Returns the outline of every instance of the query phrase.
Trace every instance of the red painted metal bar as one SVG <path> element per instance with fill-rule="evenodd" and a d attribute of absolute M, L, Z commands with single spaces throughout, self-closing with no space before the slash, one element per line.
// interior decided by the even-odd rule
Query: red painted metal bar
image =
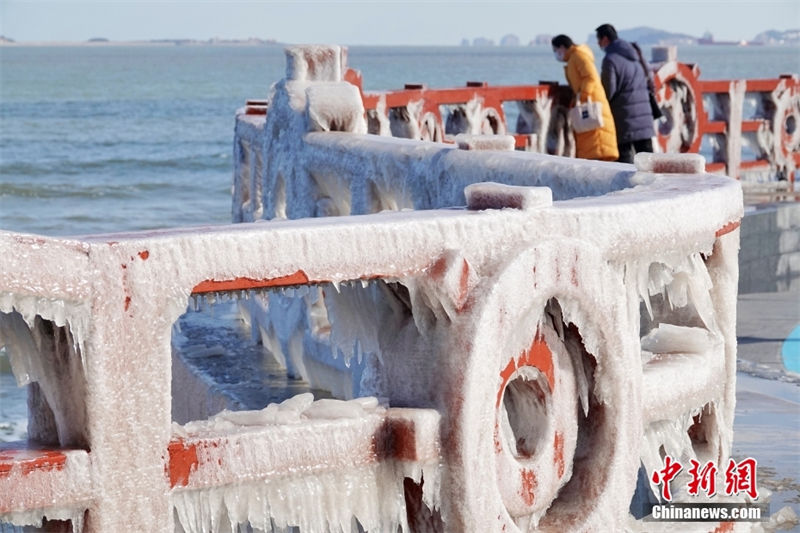
<path fill-rule="evenodd" d="M 724 172 L 736 177 L 741 177 L 741 171 L 768 166 L 783 172 L 789 181 L 794 181 L 794 172 L 786 173 L 785 164 L 800 168 L 800 153 L 795 153 L 797 142 L 792 140 L 793 131 L 790 120 L 800 121 L 792 105 L 780 116 L 763 116 L 731 124 L 725 119 L 710 120 L 704 108 L 703 98 L 708 95 L 715 98 L 742 90 L 746 93 L 763 93 L 766 100 L 786 90 L 792 99 L 797 99 L 800 94 L 800 79 L 795 75 L 784 75 L 770 79 L 726 80 L 699 80 L 700 70 L 696 65 L 678 63 L 657 73 L 656 82 L 659 104 L 672 106 L 673 113 L 688 105 L 692 110 L 688 117 L 695 117 L 690 125 L 691 137 L 676 144 L 667 140 L 672 133 L 658 132 L 657 137 L 662 149 L 667 151 L 700 152 L 703 135 L 733 135 L 756 132 L 766 128 L 775 131 L 786 130 L 782 136 L 776 135 L 772 147 L 762 147 L 762 151 L 773 154 L 785 153 L 788 157 L 776 162 L 774 154 L 767 159 L 738 164 L 738 157 L 732 157 L 732 161 L 708 163 L 709 171 Z M 441 106 L 459 106 L 477 99 L 484 110 L 494 110 L 496 118 L 503 124 L 497 130 L 514 135 L 516 149 L 535 149 L 528 134 L 517 133 L 512 125 L 507 124 L 503 104 L 509 102 L 549 100 L 554 113 L 557 106 L 568 105 L 571 94 L 569 87 L 553 82 L 543 82 L 539 85 L 491 86 L 485 82 L 467 82 L 466 87 L 456 88 L 428 89 L 424 84 L 409 84 L 403 89 L 374 93 L 362 93 L 365 109 L 375 112 L 380 106 L 385 114 L 391 108 L 401 108 L 415 102 L 422 102 L 422 114 L 433 114 L 439 128 L 444 131 Z M 361 86 L 361 75 L 349 69 L 347 79 Z M 682 85 L 690 90 L 689 100 L 684 102 L 685 92 L 678 88 Z M 675 124 L 673 128 L 680 128 L 680 124 Z"/>
<path fill-rule="evenodd" d="M 0 443 L 0 495 L 0 513 L 21 512 L 52 507 L 88 508 L 92 499 L 92 483 L 89 452 L 78 449 L 64 449 L 41 447 L 26 441 Z"/>

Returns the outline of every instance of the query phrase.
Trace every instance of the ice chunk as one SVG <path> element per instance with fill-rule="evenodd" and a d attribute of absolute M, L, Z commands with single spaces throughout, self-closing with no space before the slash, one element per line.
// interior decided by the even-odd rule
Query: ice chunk
<path fill-rule="evenodd" d="M 710 349 L 715 343 L 715 338 L 706 328 L 676 326 L 671 324 L 660 324 L 641 339 L 642 349 L 654 353 L 703 353 Z"/>
<path fill-rule="evenodd" d="M 788 530 L 800 524 L 800 520 L 793 508 L 789 506 L 785 506 L 770 516 L 769 521 L 765 526 L 765 531 L 777 531 Z"/>
<path fill-rule="evenodd" d="M 359 402 L 355 400 L 345 401 L 333 399 L 322 399 L 313 403 L 304 413 L 308 418 L 325 419 L 358 418 L 364 416 L 366 412 L 363 405 Z M 373 404 L 377 407 L 377 398 Z"/>
<path fill-rule="evenodd" d="M 481 135 L 459 134 L 455 136 L 455 141 L 459 149 L 466 150 L 491 150 L 510 151 L 515 149 L 515 138 L 510 135 Z"/>
<path fill-rule="evenodd" d="M 705 159 L 701 154 L 678 153 L 654 153 L 640 152 L 635 155 L 634 160 L 634 164 L 637 170 L 641 172 L 646 172 L 670 174 L 699 174 L 705 172 Z"/>
<path fill-rule="evenodd" d="M 224 410 L 206 420 L 194 421 L 181 426 L 173 424 L 173 437 L 184 437 L 205 432 L 219 433 L 249 426 L 271 426 L 285 424 L 298 424 L 311 419 L 327 419 L 331 420 L 361 418 L 373 413 L 384 412 L 376 397 L 362 397 L 350 400 L 323 399 L 315 401 L 312 393 L 303 393 L 291 397 L 278 404 L 270 404 L 260 410 L 236 411 Z"/>
<path fill-rule="evenodd" d="M 492 182 L 484 182 L 468 185 L 465 189 L 465 195 L 467 199 L 467 205 L 470 210 L 477 210 L 511 208 L 525 210 L 552 206 L 553 201 L 551 188 L 545 187 L 529 187 L 508 185 Z"/>

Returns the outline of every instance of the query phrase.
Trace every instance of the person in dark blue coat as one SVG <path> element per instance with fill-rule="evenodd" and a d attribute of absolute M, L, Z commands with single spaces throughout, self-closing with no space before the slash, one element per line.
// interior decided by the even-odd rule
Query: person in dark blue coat
<path fill-rule="evenodd" d="M 646 75 L 635 49 L 629 42 L 618 38 L 615 28 L 609 24 L 604 24 L 595 29 L 599 47 L 605 51 L 601 69 L 601 80 L 607 96 L 615 123 L 620 162 L 632 163 L 635 152 L 653 152 L 652 138 L 655 133 L 653 124 L 654 120 L 651 108 Z"/>

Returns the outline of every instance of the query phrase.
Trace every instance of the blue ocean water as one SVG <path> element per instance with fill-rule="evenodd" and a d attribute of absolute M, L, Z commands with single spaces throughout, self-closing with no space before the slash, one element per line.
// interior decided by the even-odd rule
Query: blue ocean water
<path fill-rule="evenodd" d="M 2 46 L 0 50 L 0 229 L 55 235 L 67 235 L 204 224 L 221 224 L 230 221 L 234 111 L 248 99 L 267 97 L 270 85 L 284 76 L 285 62 L 282 46 L 182 46 L 169 45 L 107 46 Z M 366 90 L 398 88 L 407 82 L 422 82 L 431 87 L 461 86 L 468 80 L 486 81 L 493 85 L 530 84 L 545 80 L 563 81 L 563 66 L 555 61 L 549 46 L 509 48 L 415 47 L 350 47 L 348 64 L 362 71 Z M 701 65 L 703 79 L 775 77 L 784 72 L 800 73 L 800 55 L 797 48 L 700 46 L 680 48 L 679 58 Z M 595 50 L 598 66 L 602 52 Z"/>

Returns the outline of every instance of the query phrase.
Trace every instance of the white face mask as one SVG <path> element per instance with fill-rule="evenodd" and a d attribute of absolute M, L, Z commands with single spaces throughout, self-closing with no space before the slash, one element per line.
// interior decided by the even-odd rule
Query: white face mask
<path fill-rule="evenodd" d="M 564 53 L 563 49 L 559 48 L 555 50 L 554 51 L 554 55 L 557 61 L 559 61 L 563 62 L 564 60 Z"/>

